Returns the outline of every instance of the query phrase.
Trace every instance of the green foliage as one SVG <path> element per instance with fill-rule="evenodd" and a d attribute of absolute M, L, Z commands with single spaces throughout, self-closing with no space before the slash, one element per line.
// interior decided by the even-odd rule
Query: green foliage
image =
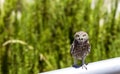
<path fill-rule="evenodd" d="M 73 40 L 73 36 L 76 31 L 80 31 L 81 30 L 85 31 L 89 34 L 91 46 L 91 51 L 90 55 L 86 58 L 86 62 L 91 62 L 110 58 L 119 57 L 120 51 L 120 27 L 119 23 L 120 21 L 120 17 L 118 14 L 116 19 L 116 15 L 118 6 L 118 0 L 115 0 L 111 1 L 111 12 L 108 12 L 106 6 L 105 8 L 104 0 L 96 0 L 95 7 L 91 9 L 92 0 L 5 0 L 4 4 L 1 4 L 0 11 L 0 74 L 36 74 L 39 72 L 47 71 L 55 69 L 63 68 L 64 67 L 68 67 L 72 65 L 72 58 L 70 54 L 70 46 Z"/>

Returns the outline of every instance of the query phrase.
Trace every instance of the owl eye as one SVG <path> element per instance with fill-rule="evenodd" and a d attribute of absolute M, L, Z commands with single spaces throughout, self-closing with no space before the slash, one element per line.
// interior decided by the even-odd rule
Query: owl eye
<path fill-rule="evenodd" d="M 76 35 L 76 37 L 79 37 L 79 35 Z"/>
<path fill-rule="evenodd" d="M 87 35 L 85 34 L 84 34 L 83 37 Z"/>

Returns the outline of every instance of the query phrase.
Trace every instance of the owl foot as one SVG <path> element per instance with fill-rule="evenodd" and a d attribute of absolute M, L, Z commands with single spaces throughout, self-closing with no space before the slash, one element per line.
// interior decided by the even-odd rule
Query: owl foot
<path fill-rule="evenodd" d="M 83 64 L 82 66 L 82 70 L 84 68 L 87 70 L 86 64 Z"/>
<path fill-rule="evenodd" d="M 79 66 L 74 64 L 72 67 L 77 68 L 81 67 Z"/>

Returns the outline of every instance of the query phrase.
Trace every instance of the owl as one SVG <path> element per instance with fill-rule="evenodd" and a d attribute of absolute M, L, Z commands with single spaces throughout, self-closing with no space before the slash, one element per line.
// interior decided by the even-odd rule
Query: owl
<path fill-rule="evenodd" d="M 83 68 L 87 69 L 85 62 L 85 59 L 86 57 L 90 52 L 91 47 L 89 41 L 89 37 L 87 33 L 83 31 L 78 31 L 80 32 L 76 32 L 74 36 L 74 40 L 71 46 L 70 51 L 71 54 L 74 59 L 74 62 L 73 67 L 79 67 L 77 64 L 77 60 L 81 60 L 82 61 L 82 65 L 81 65 L 83 70 Z"/>

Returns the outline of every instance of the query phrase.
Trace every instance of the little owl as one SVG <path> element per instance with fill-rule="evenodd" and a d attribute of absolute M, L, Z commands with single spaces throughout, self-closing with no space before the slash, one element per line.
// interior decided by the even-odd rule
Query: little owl
<path fill-rule="evenodd" d="M 83 68 L 87 69 L 86 65 L 84 61 L 85 61 L 85 57 L 89 54 L 91 47 L 89 43 L 89 38 L 87 33 L 83 31 L 78 31 L 80 32 L 76 32 L 74 36 L 74 40 L 71 46 L 70 52 L 74 59 L 74 62 L 73 67 L 79 67 L 77 64 L 77 60 L 82 60 L 82 68 L 85 67 Z"/>

